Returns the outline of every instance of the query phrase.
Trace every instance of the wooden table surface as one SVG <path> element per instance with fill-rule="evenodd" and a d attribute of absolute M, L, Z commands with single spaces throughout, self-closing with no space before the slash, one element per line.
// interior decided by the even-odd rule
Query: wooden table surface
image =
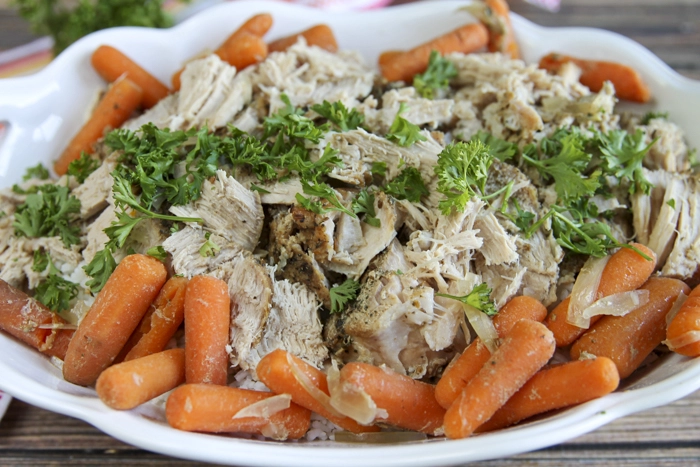
<path fill-rule="evenodd" d="M 601 466 L 605 465 L 626 466 L 683 466 L 700 465 L 700 392 L 669 405 L 626 417 L 585 435 L 558 446 L 501 460 L 479 463 L 484 466 Z M 630 37 L 646 46 L 672 67 L 686 76 L 700 80 L 700 0 L 565 0 L 559 13 L 553 14 L 514 0 L 511 9 L 539 24 L 550 26 L 587 26 L 609 29 Z M 0 424 L 0 465 L 118 465 L 179 466 L 202 465 L 150 453 L 112 439 L 84 422 L 43 410 L 15 399 Z M 25 24 L 6 8 L 7 0 L 0 0 L 0 50 L 22 44 L 32 38 Z"/>

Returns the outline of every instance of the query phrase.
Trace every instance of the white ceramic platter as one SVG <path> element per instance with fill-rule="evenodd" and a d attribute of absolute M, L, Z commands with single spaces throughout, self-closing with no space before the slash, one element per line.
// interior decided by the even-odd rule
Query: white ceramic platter
<path fill-rule="evenodd" d="M 458 441 L 433 440 L 406 444 L 381 446 L 319 442 L 279 443 L 182 432 L 170 428 L 164 421 L 162 407 L 150 403 L 136 410 L 124 412 L 111 411 L 96 398 L 94 391 L 67 383 L 45 357 L 4 335 L 0 335 L 0 389 L 29 403 L 84 420 L 122 441 L 148 450 L 183 458 L 232 465 L 269 466 L 438 466 L 502 457 L 550 446 L 581 435 L 624 415 L 672 402 L 700 388 L 700 360 L 690 360 L 673 354 L 663 359 L 644 374 L 634 378 L 619 392 L 519 427 Z M 116 46 L 166 83 L 184 61 L 206 49 L 212 49 L 251 15 L 261 12 L 273 13 L 275 24 L 267 37 L 276 38 L 324 21 L 336 32 L 341 47 L 359 50 L 369 63 L 374 63 L 382 50 L 408 48 L 472 20 L 467 14 L 454 12 L 466 2 L 450 1 L 420 3 L 369 12 L 335 14 L 282 3 L 262 1 L 242 1 L 218 5 L 169 30 L 119 28 L 98 32 L 78 41 L 41 72 L 26 78 L 0 80 L 0 122 L 9 123 L 9 130 L 0 143 L 0 188 L 19 181 L 26 168 L 40 162 L 50 165 L 81 124 L 98 91 L 106 86 L 89 65 L 89 56 L 101 43 Z M 582 28 L 542 28 L 514 15 L 513 21 L 525 60 L 532 63 L 548 52 L 557 51 L 588 58 L 608 59 L 626 63 L 639 70 L 650 86 L 656 101 L 649 107 L 670 112 L 671 118 L 687 130 L 691 146 L 700 147 L 700 132 L 693 132 L 700 120 L 700 83 L 681 77 L 645 48 L 622 36 L 602 30 Z"/>

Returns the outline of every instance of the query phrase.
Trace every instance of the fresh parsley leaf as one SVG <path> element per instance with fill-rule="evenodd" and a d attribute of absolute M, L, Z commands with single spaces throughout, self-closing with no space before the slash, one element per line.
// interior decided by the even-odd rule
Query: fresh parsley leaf
<path fill-rule="evenodd" d="M 352 208 L 355 214 L 365 213 L 363 221 L 372 226 L 379 228 L 381 225 L 380 219 L 376 218 L 376 211 L 374 206 L 375 202 L 375 195 L 371 193 L 366 189 L 362 189 L 352 201 Z"/>
<path fill-rule="evenodd" d="M 645 133 L 639 128 L 634 134 L 630 134 L 623 130 L 612 130 L 606 134 L 601 132 L 597 135 L 599 146 L 604 162 L 604 172 L 615 175 L 618 179 L 628 181 L 630 185 L 629 189 L 630 195 L 640 191 L 646 194 L 650 193 L 652 185 L 645 177 L 642 163 L 648 151 L 656 142 L 658 138 L 653 140 L 650 144 L 645 145 Z"/>
<path fill-rule="evenodd" d="M 487 132 L 480 130 L 472 136 L 471 141 L 478 140 L 482 142 L 487 147 L 491 155 L 500 161 L 503 162 L 515 156 L 519 150 L 517 145 L 498 138 Z"/>
<path fill-rule="evenodd" d="M 668 120 L 669 116 L 669 112 L 655 112 L 651 111 L 653 112 L 648 112 L 644 115 L 640 121 L 641 126 L 642 125 L 647 125 L 654 119 L 661 119 Z"/>
<path fill-rule="evenodd" d="M 314 121 L 305 116 L 303 110 L 294 107 L 286 94 L 280 96 L 286 106 L 271 116 L 264 119 L 263 126 L 264 131 L 263 140 L 273 136 L 280 138 L 285 136 L 289 138 L 300 140 L 306 140 L 315 144 L 319 143 L 321 139 L 328 130 L 328 125 L 315 126 Z"/>
<path fill-rule="evenodd" d="M 96 158 L 91 157 L 88 153 L 82 152 L 80 158 L 70 162 L 67 172 L 70 175 L 74 176 L 78 182 L 82 184 L 90 174 L 94 172 L 100 165 L 100 161 Z"/>
<path fill-rule="evenodd" d="M 381 177 L 386 177 L 387 165 L 385 162 L 381 161 L 374 161 L 373 163 L 372 161 L 371 171 L 372 175 L 378 176 Z"/>
<path fill-rule="evenodd" d="M 553 139 L 545 138 L 540 142 L 540 152 L 549 158 L 537 159 L 537 148 L 532 145 L 525 148 L 522 157 L 529 164 L 537 168 L 544 177 L 554 179 L 555 189 L 560 200 L 566 202 L 585 196 L 592 195 L 600 186 L 599 177 L 600 173 L 595 173 L 588 177 L 583 176 L 593 156 L 585 151 L 585 139 L 579 132 L 571 132 L 559 137 L 555 135 Z"/>
<path fill-rule="evenodd" d="M 353 108 L 348 110 L 341 101 L 330 103 L 324 100 L 323 104 L 316 104 L 310 107 L 311 109 L 334 124 L 338 128 L 343 132 L 346 132 L 360 127 L 364 121 L 364 115 Z"/>
<path fill-rule="evenodd" d="M 428 67 L 424 73 L 415 75 L 413 79 L 413 85 L 417 92 L 425 98 L 434 99 L 437 91 L 448 88 L 450 80 L 458 75 L 457 69 L 453 63 L 441 56 L 438 51 L 434 50 L 430 54 Z"/>
<path fill-rule="evenodd" d="M 35 166 L 28 168 L 24 176 L 23 175 L 23 180 L 26 181 L 35 178 L 41 180 L 46 180 L 49 178 L 49 174 L 48 170 L 43 166 L 44 165 L 40 163 Z"/>
<path fill-rule="evenodd" d="M 301 182 L 304 194 L 315 196 L 326 200 L 333 206 L 325 209 L 328 210 L 333 210 L 343 212 L 353 217 L 357 217 L 354 212 L 348 209 L 341 204 L 334 189 L 325 183 L 318 183 L 310 182 L 306 180 L 302 180 Z M 296 195 L 298 201 L 300 197 L 304 198 L 301 194 Z M 311 209 L 313 212 L 317 212 L 315 210 Z M 302 201 L 301 205 L 305 205 Z"/>
<path fill-rule="evenodd" d="M 420 128 L 416 125 L 401 117 L 401 114 L 407 109 L 406 104 L 402 102 L 386 137 L 389 140 L 402 147 L 409 147 L 419 141 L 427 141 L 426 137 L 420 133 Z"/>
<path fill-rule="evenodd" d="M 271 192 L 263 188 L 252 183 L 251 184 L 249 189 L 252 191 L 255 191 L 260 193 L 263 194 L 268 194 Z"/>
<path fill-rule="evenodd" d="M 163 262 L 167 259 L 168 255 L 168 253 L 164 250 L 163 246 L 159 245 L 160 246 L 156 246 L 149 248 L 146 252 L 146 254 L 157 259 L 162 262 Z"/>
<path fill-rule="evenodd" d="M 40 273 L 46 270 L 50 262 L 50 258 L 48 252 L 41 249 L 36 249 L 33 254 L 33 261 L 32 270 Z"/>
<path fill-rule="evenodd" d="M 78 219 L 81 205 L 78 199 L 70 195 L 68 187 L 49 184 L 38 187 L 36 192 L 27 195 L 24 203 L 20 205 L 15 213 L 15 221 L 13 225 L 16 235 L 34 238 L 43 237 L 60 236 L 66 248 L 79 243 L 80 228 L 73 223 Z"/>
<path fill-rule="evenodd" d="M 85 284 L 90 288 L 92 293 L 95 294 L 99 292 L 104 286 L 111 274 L 116 268 L 116 262 L 112 254 L 111 247 L 107 246 L 102 250 L 98 251 L 90 263 L 83 267 L 86 274 L 92 278 Z"/>
<path fill-rule="evenodd" d="M 46 280 L 36 286 L 34 298 L 56 313 L 70 309 L 70 301 L 76 297 L 78 293 L 78 285 L 61 277 L 60 273 L 48 258 L 49 274 Z"/>
<path fill-rule="evenodd" d="M 531 228 L 536 217 L 536 215 L 529 211 L 521 209 L 516 199 L 512 198 L 511 200 L 514 207 L 515 207 L 517 216 L 506 215 L 516 226 L 518 228 L 523 232 L 527 232 Z"/>
<path fill-rule="evenodd" d="M 330 289 L 331 307 L 330 311 L 332 314 L 336 313 L 340 313 L 345 310 L 346 307 L 349 302 L 356 299 L 360 288 L 360 283 L 350 279 L 348 279 L 341 284 L 335 286 Z"/>
<path fill-rule="evenodd" d="M 207 232 L 205 235 L 206 242 L 200 248 L 199 252 L 202 257 L 212 257 L 216 255 L 221 249 L 211 238 L 211 233 Z"/>
<path fill-rule="evenodd" d="M 330 211 L 324 208 L 323 204 L 317 200 L 312 200 L 303 196 L 302 194 L 298 193 L 294 196 L 299 204 L 306 209 L 316 214 L 322 215 Z"/>
<path fill-rule="evenodd" d="M 414 203 L 420 202 L 422 196 L 428 196 L 429 192 L 425 185 L 419 170 L 413 167 L 404 168 L 404 170 L 383 188 L 383 191 L 397 199 L 402 200 L 406 199 Z"/>
<path fill-rule="evenodd" d="M 481 141 L 475 140 L 467 143 L 457 142 L 449 144 L 438 156 L 438 162 L 434 169 L 435 173 L 438 177 L 437 190 L 446 197 L 439 202 L 439 207 L 443 214 L 449 215 L 453 208 L 460 212 L 464 211 L 467 203 L 474 195 L 484 193 L 488 174 L 488 170 L 493 161 L 493 156 L 489 153 L 488 149 Z"/>
<path fill-rule="evenodd" d="M 673 198 L 669 200 L 665 203 L 673 209 L 675 210 L 676 206 L 675 199 L 673 199 Z"/>
<path fill-rule="evenodd" d="M 473 307 L 481 311 L 487 315 L 492 316 L 496 315 L 498 311 L 490 297 L 492 290 L 485 282 L 475 287 L 469 294 L 462 296 L 456 296 L 439 293 L 435 295 L 456 300 Z"/>

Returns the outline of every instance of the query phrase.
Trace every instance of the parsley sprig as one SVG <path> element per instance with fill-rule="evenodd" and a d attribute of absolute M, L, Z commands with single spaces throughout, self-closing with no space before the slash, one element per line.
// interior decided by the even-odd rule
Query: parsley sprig
<path fill-rule="evenodd" d="M 56 313 L 70 309 L 70 301 L 74 299 L 78 293 L 78 285 L 63 278 L 60 272 L 53 264 L 49 255 L 45 253 L 45 256 L 40 260 L 43 265 L 44 260 L 49 269 L 49 273 L 47 279 L 39 284 L 36 288 L 34 298 Z M 33 268 L 38 266 L 37 257 L 35 253 L 35 259 Z"/>
<path fill-rule="evenodd" d="M 325 118 L 341 131 L 346 132 L 360 127 L 364 121 L 364 115 L 356 110 L 355 108 L 349 109 L 340 101 L 332 103 L 324 100 L 323 104 L 318 104 L 311 106 L 311 109 L 320 115 Z"/>
<path fill-rule="evenodd" d="M 360 288 L 360 283 L 350 279 L 348 279 L 341 284 L 335 286 L 330 289 L 331 309 L 330 311 L 332 314 L 337 313 L 341 313 L 345 309 L 349 302 L 356 299 Z"/>
<path fill-rule="evenodd" d="M 479 139 L 468 142 L 457 142 L 449 144 L 438 156 L 438 162 L 434 170 L 438 178 L 437 190 L 446 197 L 439 202 L 439 207 L 444 215 L 448 215 L 455 209 L 460 212 L 464 211 L 467 203 L 473 196 L 483 194 L 488 176 L 488 170 L 493 161 L 493 157 L 486 146 Z"/>
<path fill-rule="evenodd" d="M 408 200 L 414 203 L 420 202 L 422 196 L 429 196 L 429 191 L 426 187 L 419 170 L 413 167 L 407 167 L 386 185 L 383 187 L 383 191 L 397 199 L 402 200 Z"/>
<path fill-rule="evenodd" d="M 434 99 L 438 91 L 448 88 L 450 80 L 458 75 L 457 69 L 453 63 L 440 55 L 439 51 L 433 50 L 430 55 L 428 67 L 424 73 L 415 75 L 413 79 L 413 85 L 417 92 L 422 96 L 429 99 Z"/>
<path fill-rule="evenodd" d="M 390 128 L 388 133 L 386 134 L 386 138 L 400 146 L 405 147 L 409 147 L 419 141 L 427 141 L 426 137 L 420 133 L 420 127 L 410 122 L 400 115 L 407 109 L 406 103 L 401 102 L 399 108 Z"/>
<path fill-rule="evenodd" d="M 465 304 L 473 307 L 489 316 L 493 316 L 499 313 L 490 297 L 492 290 L 486 283 L 482 283 L 475 287 L 469 294 L 462 296 L 457 296 L 441 293 L 437 293 L 434 295 L 459 301 Z"/>
<path fill-rule="evenodd" d="M 363 221 L 374 227 L 381 227 L 380 219 L 376 217 L 376 211 L 374 206 L 375 202 L 375 195 L 365 188 L 360 191 L 352 201 L 352 208 L 355 214 L 359 214 L 364 213 Z"/>
<path fill-rule="evenodd" d="M 92 157 L 88 154 L 82 151 L 80 158 L 77 159 L 71 162 L 68 167 L 67 174 L 74 176 L 79 183 L 83 183 L 91 173 L 93 173 L 100 165 L 100 160 Z"/>
<path fill-rule="evenodd" d="M 16 235 L 34 238 L 43 237 L 59 236 L 67 248 L 79 243 L 80 228 L 74 223 L 79 219 L 81 204 L 79 200 L 70 194 L 67 187 L 48 183 L 37 187 L 34 192 L 26 195 L 25 202 L 17 208 L 13 225 Z"/>

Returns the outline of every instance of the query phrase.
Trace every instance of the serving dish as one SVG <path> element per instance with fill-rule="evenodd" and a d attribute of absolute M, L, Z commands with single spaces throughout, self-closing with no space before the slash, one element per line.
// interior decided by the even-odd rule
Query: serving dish
<path fill-rule="evenodd" d="M 438 466 L 506 456 L 556 444 L 592 430 L 619 417 L 674 401 L 700 388 L 700 362 L 671 354 L 626 382 L 620 392 L 509 430 L 457 441 L 434 440 L 396 445 L 372 446 L 330 442 L 282 443 L 180 432 L 165 424 L 162 407 L 154 402 L 128 412 L 111 411 L 97 399 L 93 390 L 65 383 L 59 370 L 40 354 L 0 334 L 0 388 L 29 403 L 81 419 L 122 441 L 159 453 L 201 461 L 239 465 L 295 465 Z M 10 127 L 0 145 L 0 188 L 19 181 L 26 168 L 43 161 L 47 166 L 70 139 L 104 84 L 90 66 L 89 57 L 99 44 L 115 45 L 165 82 L 183 61 L 220 42 L 238 25 L 253 14 L 265 11 L 273 13 L 276 22 L 268 37 L 282 36 L 323 21 L 333 27 L 342 48 L 359 50 L 369 63 L 374 63 L 382 50 L 406 47 L 426 40 L 472 20 L 467 14 L 454 12 L 466 2 L 454 1 L 420 3 L 371 12 L 334 14 L 283 3 L 259 1 L 244 1 L 218 5 L 169 30 L 122 28 L 98 32 L 78 41 L 41 72 L 30 77 L 0 81 L 0 120 Z M 582 28 L 544 29 L 514 15 L 513 21 L 525 60 L 532 63 L 553 49 L 586 58 L 615 60 L 631 65 L 642 73 L 656 99 L 650 107 L 635 107 L 641 112 L 654 108 L 670 112 L 672 119 L 688 131 L 700 120 L 700 83 L 679 76 L 649 51 L 630 40 L 611 32 Z M 687 135 L 691 146 L 700 147 L 700 133 Z"/>

